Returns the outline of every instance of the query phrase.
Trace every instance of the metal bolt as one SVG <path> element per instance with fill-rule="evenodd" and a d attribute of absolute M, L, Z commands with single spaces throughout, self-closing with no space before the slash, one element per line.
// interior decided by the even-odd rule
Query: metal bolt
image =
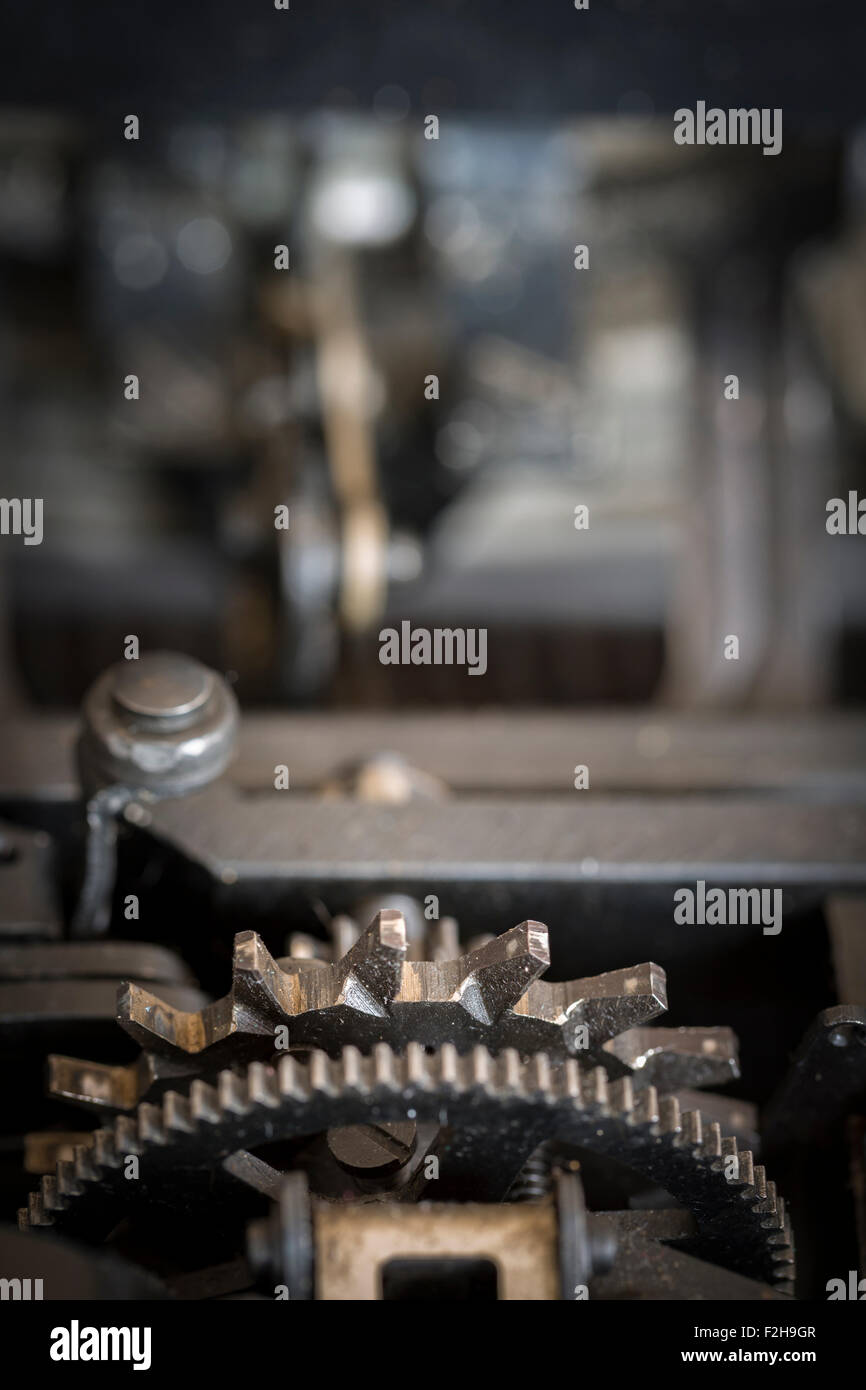
<path fill-rule="evenodd" d="M 333 1156 L 344 1169 L 364 1177 L 380 1177 L 395 1171 L 404 1166 L 413 1155 L 417 1140 L 416 1126 L 412 1121 L 350 1126 L 329 1130 L 327 1137 L 328 1146 Z"/>
<path fill-rule="evenodd" d="M 144 654 L 137 660 L 121 661 L 104 673 L 89 690 L 83 706 L 84 725 L 79 744 L 79 761 L 85 794 L 89 797 L 101 788 L 119 787 L 157 797 L 186 795 L 207 785 L 223 772 L 233 754 L 238 722 L 236 698 L 224 679 L 194 659 L 171 651 Z"/>

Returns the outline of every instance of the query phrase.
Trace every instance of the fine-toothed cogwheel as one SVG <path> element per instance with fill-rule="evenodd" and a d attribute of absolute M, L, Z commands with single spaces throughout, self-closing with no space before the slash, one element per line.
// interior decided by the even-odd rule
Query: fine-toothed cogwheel
<path fill-rule="evenodd" d="M 439 1126 L 441 1167 L 457 1196 L 476 1199 L 475 1175 L 493 1153 L 501 1196 L 533 1147 L 543 1138 L 617 1161 L 663 1190 L 694 1216 L 693 1255 L 789 1292 L 793 1270 L 791 1233 L 783 1202 L 750 1151 L 742 1151 L 696 1111 L 682 1112 L 675 1097 L 659 1097 L 654 1085 L 636 1092 L 630 1076 L 611 1082 L 603 1067 L 584 1069 L 574 1058 L 552 1059 L 542 1052 L 525 1061 L 510 1047 L 495 1055 L 478 1045 L 462 1056 L 452 1044 L 431 1052 L 411 1041 L 402 1055 L 379 1043 L 368 1058 L 349 1046 L 336 1059 L 315 1050 L 304 1060 L 288 1055 L 275 1067 L 255 1061 L 241 1072 L 222 1071 L 215 1086 L 194 1080 L 188 1098 L 170 1091 L 157 1106 L 146 1102 L 75 1150 L 74 1160 L 61 1162 L 19 1216 L 22 1227 L 51 1225 L 90 1236 L 110 1230 L 121 1216 L 142 1212 L 148 1221 L 160 1206 L 171 1209 L 214 1201 L 213 1175 L 227 1176 L 225 1162 L 238 1154 L 341 1127 L 396 1124 L 407 1119 Z M 138 1181 L 126 1181 L 128 1156 L 137 1156 Z M 493 1195 L 488 1166 L 486 1198 Z"/>
<path fill-rule="evenodd" d="M 382 1041 L 399 1052 L 412 1042 L 434 1048 L 450 1042 L 462 1053 L 479 1043 L 493 1053 L 512 1047 L 524 1058 L 542 1051 L 557 1061 L 572 1056 L 603 1066 L 611 1079 L 629 1076 L 637 1089 L 658 1082 L 672 1089 L 720 1085 L 738 1075 L 736 1039 L 729 1028 L 649 1028 L 644 1026 L 667 1008 L 665 972 L 652 961 L 586 978 L 550 984 L 539 978 L 550 962 L 547 927 L 529 920 L 459 956 L 454 924 L 445 922 L 428 948 L 434 959 L 412 959 L 403 913 L 387 908 L 378 912 L 368 929 L 357 936 L 346 919 L 338 919 L 334 936 L 345 948 L 333 959 L 320 959 L 299 942 L 305 953 L 274 960 L 256 933 L 244 931 L 235 938 L 230 993 L 197 1012 L 184 1013 L 135 983 L 120 988 L 117 1021 L 143 1048 L 138 1059 L 126 1066 L 110 1066 L 57 1055 L 49 1058 L 49 1091 L 55 1097 L 127 1112 L 141 1100 L 253 1059 L 268 1060 L 280 1051 L 318 1048 L 334 1056 L 349 1044 L 365 1052 Z M 455 953 L 446 957 L 443 942 Z"/>

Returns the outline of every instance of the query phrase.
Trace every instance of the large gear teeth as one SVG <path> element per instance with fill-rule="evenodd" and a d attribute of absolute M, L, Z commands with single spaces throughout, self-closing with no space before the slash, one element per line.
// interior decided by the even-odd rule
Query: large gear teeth
<path fill-rule="evenodd" d="M 665 1188 L 694 1214 L 707 1255 L 789 1292 L 793 1273 L 793 1244 L 784 1203 L 751 1154 L 720 1135 L 717 1123 L 703 1124 L 699 1111 L 681 1112 L 675 1097 L 658 1097 L 654 1086 L 635 1093 L 629 1077 L 611 1082 L 603 1067 L 584 1070 L 571 1058 L 560 1062 L 541 1053 L 524 1062 L 512 1048 L 495 1055 L 477 1044 L 467 1054 L 448 1044 L 432 1054 L 415 1041 L 401 1055 L 381 1043 L 368 1056 L 350 1046 L 337 1059 L 316 1050 L 305 1063 L 287 1054 L 275 1069 L 255 1062 L 243 1073 L 222 1071 L 215 1086 L 194 1082 L 187 1100 L 170 1091 L 159 1106 L 140 1105 L 134 1116 L 119 1116 L 110 1129 L 96 1131 L 91 1145 L 76 1148 L 73 1163 L 62 1162 L 18 1216 L 22 1228 L 60 1224 L 91 1200 L 122 1202 L 134 1199 L 136 1184 L 125 1183 L 120 1169 L 127 1154 L 137 1153 L 151 1183 L 171 1174 L 174 1165 L 209 1167 L 230 1154 L 275 1139 L 287 1139 L 375 1116 L 377 1121 L 399 1119 L 410 1109 L 422 1121 L 446 1115 L 457 1131 L 474 1124 L 500 1136 L 518 1136 L 543 1122 L 566 1143 L 616 1157 Z M 503 1123 L 515 1105 L 523 1119 L 518 1126 Z"/>
<path fill-rule="evenodd" d="M 724 1144 L 719 1123 L 710 1121 L 704 1128 L 703 1149 L 716 1160 L 723 1158 Z M 736 1140 L 733 1145 L 736 1149 Z"/>
<path fill-rule="evenodd" d="M 400 990 L 403 966 L 408 950 L 406 925 L 401 912 L 393 910 L 383 910 L 378 913 L 371 924 L 337 965 L 334 980 L 335 1004 L 344 1004 L 361 1012 L 387 1017 L 391 1005 Z"/>
<path fill-rule="evenodd" d="M 287 1025 L 293 1047 L 334 1045 L 349 1032 L 366 1050 L 379 1040 L 399 1047 L 414 1039 L 433 1046 L 445 1036 L 463 1051 L 479 1040 L 498 1050 L 512 1044 L 525 1053 L 543 1048 L 555 1056 L 597 1051 L 612 1035 L 660 1013 L 666 1006 L 664 971 L 650 963 L 586 979 L 550 985 L 537 979 L 549 963 L 548 932 L 541 923 L 524 923 L 465 956 L 447 962 L 407 961 L 405 924 L 399 911 L 383 911 L 336 965 L 299 960 L 275 963 L 255 933 L 242 933 L 236 940 L 231 994 L 197 1013 L 185 1014 L 136 985 L 127 986 L 119 997 L 118 1016 L 123 1027 L 152 1051 L 174 1055 L 220 1054 L 229 1043 L 254 1049 L 257 1041 L 271 1039 L 278 1023 Z M 129 1093 L 128 1075 L 118 1076 L 115 1094 Z M 102 1077 L 102 1085 L 112 1090 L 111 1078 Z M 86 1086 L 76 1077 L 79 1095 Z"/>
<path fill-rule="evenodd" d="M 226 1045 L 244 1042 L 250 1052 L 259 1040 L 272 1039 L 275 1025 L 286 1024 L 293 1047 L 337 1047 L 348 1034 L 366 1050 L 379 1041 L 403 1048 L 411 1039 L 434 1045 L 448 1037 L 463 1051 L 481 1041 L 497 1050 L 512 1044 L 525 1053 L 543 1049 L 559 1057 L 585 1050 L 592 1055 L 612 1036 L 666 1009 L 665 973 L 652 962 L 577 981 L 549 984 L 538 979 L 549 963 L 548 929 L 541 923 L 527 921 L 465 956 L 447 962 L 408 961 L 405 923 L 400 912 L 385 909 L 336 965 L 305 959 L 275 962 L 255 933 L 243 933 L 236 939 L 232 990 L 226 997 L 191 1015 L 173 1008 L 138 985 L 128 985 L 119 997 L 118 1017 L 123 1027 L 148 1049 L 175 1055 L 227 1054 Z"/>
<path fill-rule="evenodd" d="M 190 1090 L 190 1109 L 193 1122 L 200 1124 L 204 1123 L 215 1124 L 219 1121 L 220 1115 L 218 1091 L 212 1086 L 200 1079 L 196 1079 L 192 1083 Z"/>
<path fill-rule="evenodd" d="M 639 1093 L 634 1113 L 635 1122 L 652 1130 L 660 1124 L 662 1116 L 661 1105 L 655 1086 L 649 1086 L 643 1091 Z M 671 1127 L 668 1132 L 675 1137 L 679 1134 L 679 1109 L 672 1097 L 670 1103 L 676 1107 L 676 1125 Z"/>
<path fill-rule="evenodd" d="M 630 1071 L 669 1089 L 716 1087 L 739 1078 L 737 1035 L 728 1027 L 698 1028 L 635 1027 L 621 1033 L 604 1044 L 604 1050 L 621 1061 Z"/>
<path fill-rule="evenodd" d="M 215 1075 L 220 1068 L 274 1055 L 277 1027 L 287 1030 L 278 1047 L 319 1048 L 335 1053 L 350 1041 L 368 1052 L 380 1041 L 402 1051 L 412 1040 L 435 1048 L 448 1039 L 462 1054 L 478 1043 L 497 1053 L 511 1046 L 525 1057 L 541 1051 L 558 1060 L 574 1055 L 584 1064 L 602 1064 L 611 1079 L 630 1077 L 635 1091 L 662 1081 L 670 1088 L 719 1084 L 737 1074 L 736 1039 L 729 1029 L 649 1028 L 643 1025 L 667 1008 L 665 972 L 652 962 L 553 985 L 539 978 L 550 962 L 547 927 L 530 920 L 460 956 L 445 960 L 409 959 L 405 919 L 399 910 L 384 909 L 363 934 L 335 933 L 349 947 L 335 963 L 307 956 L 274 960 L 255 932 L 240 933 L 235 940 L 230 994 L 194 1013 L 182 1012 L 135 983 L 121 987 L 117 1020 L 144 1048 L 138 1060 L 125 1066 L 93 1064 L 62 1056 L 49 1057 L 49 1094 L 80 1103 L 123 1112 L 172 1086 L 188 1086 L 193 1075 Z"/>

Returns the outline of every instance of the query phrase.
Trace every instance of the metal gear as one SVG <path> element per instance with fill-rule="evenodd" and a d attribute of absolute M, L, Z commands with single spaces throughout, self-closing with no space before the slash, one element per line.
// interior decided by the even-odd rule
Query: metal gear
<path fill-rule="evenodd" d="M 661 1080 L 671 1089 L 720 1085 L 738 1075 L 736 1038 L 729 1028 L 648 1028 L 643 1025 L 667 1009 L 665 971 L 651 962 L 582 979 L 551 984 L 539 979 L 550 959 L 547 927 L 530 920 L 460 956 L 442 957 L 441 940 L 456 945 L 456 928 L 429 946 L 434 959 L 419 959 L 402 910 L 382 908 L 360 936 L 349 919 L 336 919 L 333 939 L 343 948 L 335 961 L 317 958 L 300 942 L 304 954 L 274 960 L 256 933 L 244 931 L 235 938 L 231 990 L 221 999 L 195 1012 L 185 1012 L 136 983 L 120 988 L 117 1022 L 143 1046 L 139 1059 L 125 1066 L 111 1066 L 53 1054 L 48 1060 L 49 1093 L 55 1097 L 119 1111 L 231 1065 L 274 1056 L 277 1028 L 286 1029 L 280 1050 L 322 1049 L 335 1056 L 345 1044 L 368 1050 L 380 1041 L 400 1050 L 412 1041 L 436 1048 L 446 1039 L 463 1051 L 480 1042 L 493 1053 L 512 1046 L 524 1056 L 543 1051 L 552 1058 L 580 1055 L 582 1061 L 602 1065 L 611 1078 L 629 1075 L 638 1089 Z"/>
<path fill-rule="evenodd" d="M 611 1082 L 602 1066 L 586 1071 L 572 1058 L 556 1061 L 541 1052 L 525 1062 L 512 1047 L 495 1056 L 479 1045 L 463 1056 L 449 1043 L 430 1055 L 418 1042 L 410 1042 L 403 1056 L 378 1043 L 369 1057 L 347 1046 L 336 1059 L 314 1050 L 306 1063 L 288 1054 L 276 1068 L 254 1061 L 242 1073 L 223 1071 L 215 1086 L 194 1080 L 188 1098 L 169 1091 L 160 1105 L 141 1103 L 133 1116 L 119 1115 L 111 1128 L 96 1131 L 90 1144 L 77 1146 L 73 1161 L 62 1161 L 20 1214 L 22 1227 L 52 1225 L 88 1235 L 110 1228 L 132 1205 L 172 1200 L 172 1185 L 195 1171 L 207 1172 L 239 1152 L 347 1125 L 392 1123 L 411 1118 L 445 1127 L 451 1193 L 467 1199 L 494 1199 L 504 1195 L 531 1149 L 544 1137 L 616 1159 L 662 1187 L 693 1214 L 697 1229 L 691 1252 L 784 1292 L 791 1291 L 794 1249 L 784 1203 L 749 1151 L 739 1151 L 736 1140 L 722 1137 L 718 1124 L 704 1125 L 699 1111 L 682 1112 L 675 1097 L 659 1097 L 653 1085 L 636 1093 L 630 1076 Z M 124 1177 L 124 1158 L 133 1154 L 139 1157 L 140 1181 L 130 1184 Z"/>

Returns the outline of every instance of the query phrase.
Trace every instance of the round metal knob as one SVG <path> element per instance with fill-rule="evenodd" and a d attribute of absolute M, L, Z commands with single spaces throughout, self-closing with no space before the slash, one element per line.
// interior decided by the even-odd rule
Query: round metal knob
<path fill-rule="evenodd" d="M 154 652 L 131 661 L 120 661 L 100 676 L 84 698 L 84 727 L 79 743 L 79 762 L 84 792 L 89 795 L 99 788 L 118 785 L 160 796 L 179 796 L 202 788 L 221 774 L 233 756 L 238 724 L 237 702 L 225 679 L 192 658 L 172 652 Z"/>
<path fill-rule="evenodd" d="M 215 674 L 193 659 L 172 652 L 156 652 L 138 660 L 120 663 L 112 684 L 112 694 L 116 703 L 128 714 L 159 720 L 195 717 L 207 702 L 213 691 Z"/>

